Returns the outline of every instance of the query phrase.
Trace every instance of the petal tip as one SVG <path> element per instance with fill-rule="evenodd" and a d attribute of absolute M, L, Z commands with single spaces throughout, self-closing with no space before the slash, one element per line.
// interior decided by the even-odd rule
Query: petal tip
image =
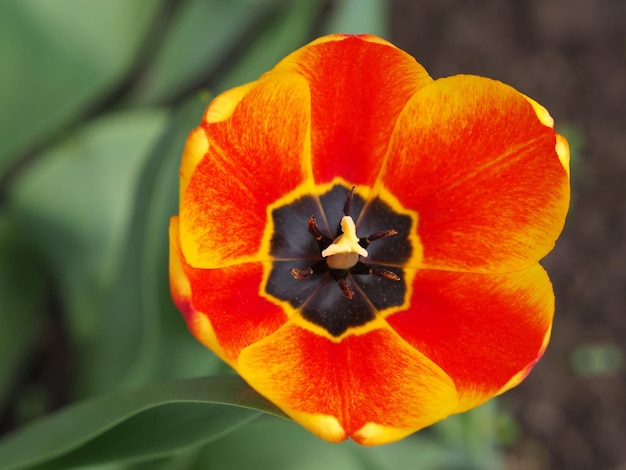
<path fill-rule="evenodd" d="M 256 85 L 256 81 L 254 81 L 228 90 L 215 97 L 207 108 L 203 117 L 203 122 L 207 124 L 211 124 L 227 120 L 233 113 L 236 107 L 247 93 Z"/>
<path fill-rule="evenodd" d="M 359 444 L 365 446 L 372 446 L 391 443 L 401 439 L 416 431 L 418 429 L 395 428 L 374 423 L 369 422 L 353 434 L 352 439 Z"/>
<path fill-rule="evenodd" d="M 375 35 L 369 34 L 354 34 L 334 33 L 336 34 L 331 34 L 320 37 L 312 41 L 303 47 L 307 47 L 324 43 L 329 42 L 335 42 L 342 41 L 348 39 L 356 39 L 361 40 L 367 42 L 375 43 L 387 45 L 397 49 L 397 47 L 391 43 Z"/>
<path fill-rule="evenodd" d="M 555 150 L 569 178 L 570 172 L 570 155 L 568 142 L 564 136 L 556 134 L 556 141 Z M 554 120 L 547 109 L 531 98 L 525 95 L 522 96 L 531 104 L 540 122 L 544 125 L 554 130 Z"/>
<path fill-rule="evenodd" d="M 304 412 L 300 412 L 292 410 L 285 410 L 292 418 L 314 434 L 331 443 L 338 443 L 345 440 L 347 436 L 346 432 L 336 417 L 328 415 L 318 414 L 313 414 Z"/>
<path fill-rule="evenodd" d="M 523 95 L 526 100 L 531 104 L 540 122 L 546 126 L 550 128 L 554 128 L 554 120 L 550 114 L 549 114 L 548 110 L 536 101 L 529 97 L 525 95 Z"/>
<path fill-rule="evenodd" d="M 567 139 L 563 136 L 557 133 L 556 138 L 555 150 L 564 168 L 567 173 L 568 177 L 570 176 L 570 154 L 569 145 Z"/>

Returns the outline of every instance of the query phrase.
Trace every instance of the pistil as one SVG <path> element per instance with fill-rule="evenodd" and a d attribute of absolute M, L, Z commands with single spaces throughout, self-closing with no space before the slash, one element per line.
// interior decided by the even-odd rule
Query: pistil
<path fill-rule="evenodd" d="M 344 270 L 348 270 L 355 266 L 359 261 L 359 256 L 368 257 L 368 251 L 359 244 L 359 239 L 356 234 L 356 228 L 352 217 L 346 215 L 341 220 L 341 228 L 343 233 L 335 239 L 331 245 L 321 252 L 322 257 L 327 258 L 327 263 L 330 269 Z"/>

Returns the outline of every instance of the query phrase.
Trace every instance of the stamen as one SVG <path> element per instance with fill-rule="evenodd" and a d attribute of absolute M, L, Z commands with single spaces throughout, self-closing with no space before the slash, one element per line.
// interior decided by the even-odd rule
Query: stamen
<path fill-rule="evenodd" d="M 350 269 L 350 273 L 357 275 L 374 275 L 388 279 L 393 280 L 400 280 L 400 277 L 392 271 L 382 268 L 376 267 L 360 262 Z"/>
<path fill-rule="evenodd" d="M 323 237 L 323 235 L 319 229 L 318 225 L 317 224 L 315 216 L 312 215 L 309 219 L 308 224 L 308 229 L 310 233 L 314 236 L 317 241 L 320 241 Z"/>
<path fill-rule="evenodd" d="M 344 205 L 343 212 L 344 216 L 349 216 L 349 214 L 351 207 L 352 202 L 355 188 L 353 185 L 349 192 L 344 203 Z"/>
<path fill-rule="evenodd" d="M 388 229 L 390 230 L 385 230 L 377 232 L 365 238 L 365 241 L 368 243 L 377 240 L 389 237 L 390 236 L 397 235 L 397 231 L 393 229 Z"/>
<path fill-rule="evenodd" d="M 392 280 L 398 281 L 401 279 L 398 275 L 391 271 L 386 269 L 380 268 L 371 268 L 371 269 L 370 273 L 375 275 L 381 277 Z"/>
<path fill-rule="evenodd" d="M 345 279 L 340 279 L 337 281 L 339 286 L 342 291 L 343 295 L 349 299 L 351 299 L 355 296 L 354 292 L 347 283 Z"/>

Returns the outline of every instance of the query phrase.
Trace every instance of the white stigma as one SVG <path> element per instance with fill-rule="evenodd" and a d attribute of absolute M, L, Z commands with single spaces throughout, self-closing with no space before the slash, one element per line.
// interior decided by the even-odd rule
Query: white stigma
<path fill-rule="evenodd" d="M 349 216 L 344 216 L 341 220 L 341 228 L 343 233 L 334 240 L 332 244 L 322 251 L 322 256 L 328 258 L 327 261 L 329 268 L 334 269 L 348 270 L 357 264 L 359 256 L 368 257 L 368 252 L 359 243 L 359 239 L 356 234 L 356 228 L 353 219 Z"/>

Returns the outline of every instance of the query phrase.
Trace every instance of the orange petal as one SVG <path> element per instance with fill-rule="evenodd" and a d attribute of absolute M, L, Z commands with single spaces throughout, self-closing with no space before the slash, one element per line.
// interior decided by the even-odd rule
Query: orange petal
<path fill-rule="evenodd" d="M 260 79 L 255 86 L 242 87 L 242 91 L 217 103 L 220 121 L 203 124 L 208 142 L 207 155 L 197 163 L 181 198 L 180 217 L 180 235 L 183 252 L 189 264 L 198 268 L 215 268 L 259 259 L 258 253 L 266 224 L 267 206 L 311 177 L 308 139 L 310 107 L 309 89 L 306 82 L 300 75 L 283 73 Z M 207 110 L 207 120 L 212 116 Z"/>
<path fill-rule="evenodd" d="M 457 413 L 476 406 L 502 391 L 512 378 L 523 371 L 524 377 L 546 348 L 554 310 L 554 297 L 551 284 L 545 271 L 539 264 L 524 271 L 504 274 L 461 273 L 421 270 L 415 276 L 410 308 L 387 317 L 388 324 L 413 346 L 441 367 L 454 381 L 458 389 L 460 400 Z"/>
<path fill-rule="evenodd" d="M 178 236 L 178 217 L 173 217 L 170 226 L 170 284 L 174 301 L 183 314 L 190 330 L 198 340 L 214 351 L 223 359 L 232 365 L 242 349 L 270 335 L 286 322 L 286 317 L 283 309 L 258 295 L 263 276 L 263 266 L 259 263 L 242 264 L 219 269 L 195 269 L 186 262 L 181 251 Z"/>
<path fill-rule="evenodd" d="M 336 343 L 324 336 L 320 336 L 291 322 L 275 334 L 243 350 L 238 360 L 237 370 L 253 387 L 318 436 L 334 442 L 350 437 L 363 444 L 372 445 L 396 440 L 445 417 L 457 406 L 457 395 L 452 381 L 440 368 L 418 351 L 413 349 L 392 331 L 387 329 L 377 329 L 361 335 L 351 335 Z"/>
<path fill-rule="evenodd" d="M 199 163 L 207 156 L 209 144 L 207 136 L 203 127 L 199 126 L 194 129 L 187 138 L 181 161 L 180 176 L 180 201 L 182 201 L 190 179 Z M 246 94 L 256 86 L 256 82 L 252 82 L 227 91 L 214 98 L 206 110 L 203 119 L 204 123 L 209 124 L 225 120 L 232 116 L 235 109 Z"/>
<path fill-rule="evenodd" d="M 473 76 L 456 76 L 437 81 L 417 93 L 403 110 L 394 133 L 383 177 L 385 187 L 399 199 L 404 206 L 418 212 L 418 233 L 423 246 L 423 265 L 430 268 L 493 272 L 515 271 L 530 266 L 546 255 L 552 248 L 563 227 L 569 203 L 569 182 L 562 145 L 551 128 L 543 124 L 550 122 L 542 112 L 521 94 L 500 82 Z"/>
<path fill-rule="evenodd" d="M 425 70 L 414 58 L 387 42 L 372 36 L 348 36 L 335 35 L 322 38 L 294 52 L 278 64 L 273 71 L 293 71 L 305 77 L 311 89 L 311 129 L 312 163 L 314 178 L 317 183 L 328 183 L 336 177 L 342 177 L 351 184 L 372 184 L 377 177 L 397 117 L 409 98 L 418 90 L 432 81 Z"/>

